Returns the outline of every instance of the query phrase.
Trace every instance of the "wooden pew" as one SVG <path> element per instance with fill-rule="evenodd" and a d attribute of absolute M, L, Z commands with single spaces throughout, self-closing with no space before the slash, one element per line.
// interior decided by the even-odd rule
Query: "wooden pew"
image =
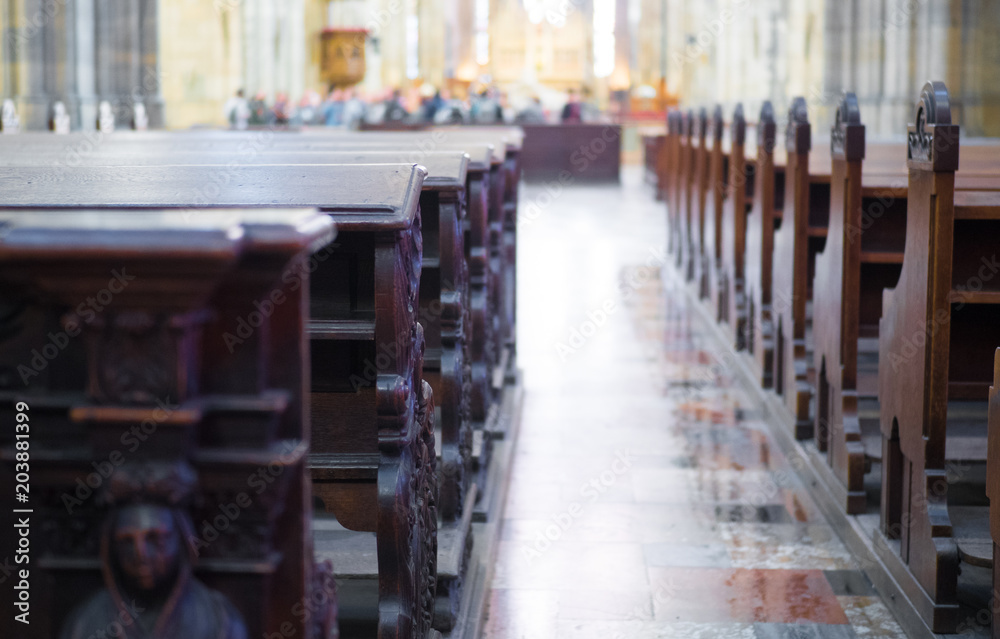
<path fill-rule="evenodd" d="M 441 450 L 439 512 L 447 523 L 460 519 L 471 476 L 471 423 L 468 412 L 471 371 L 465 364 L 471 362 L 465 337 L 470 334 L 468 272 L 464 247 L 465 195 L 469 157 L 462 152 L 434 151 L 422 154 L 422 164 L 428 171 L 420 197 L 421 217 L 423 221 L 424 263 L 421 270 L 419 319 L 423 325 L 426 344 L 424 372 L 434 391 L 441 418 L 439 423 Z M 102 149 L 87 159 L 90 166 L 158 166 L 197 163 L 226 166 L 235 156 L 229 151 L 201 151 L 196 154 L 184 151 L 153 152 L 111 147 Z M 255 163 L 306 164 L 372 164 L 405 163 L 409 154 L 390 151 L 269 151 L 254 159 Z M 51 149 L 42 148 L 25 155 L 0 157 L 0 166 L 50 166 L 55 159 Z"/>
<path fill-rule="evenodd" d="M 871 260 L 876 272 L 869 274 L 861 259 L 863 241 L 858 241 L 862 227 L 863 205 L 862 164 L 865 153 L 865 131 L 854 94 L 847 92 L 839 105 L 831 135 L 832 168 L 828 236 L 823 252 L 816 259 L 814 318 L 814 365 L 817 372 L 817 406 L 814 431 L 817 448 L 828 453 L 828 462 L 846 491 L 840 498 L 847 512 L 852 514 L 865 512 L 866 498 L 863 484 L 865 460 L 858 406 L 859 342 L 862 333 L 861 300 L 871 297 L 861 292 L 863 283 L 880 291 L 887 281 L 878 275 L 885 271 L 885 259 Z M 880 226 L 891 225 L 885 232 L 873 231 L 873 236 L 900 237 L 905 233 L 905 190 L 886 195 L 903 206 L 901 216 L 898 206 L 872 220 Z"/>
<path fill-rule="evenodd" d="M 755 374 L 763 388 L 773 388 L 774 322 L 772 303 L 772 281 L 775 229 L 779 222 L 784 192 L 783 171 L 777 169 L 775 159 L 776 129 L 773 108 L 766 100 L 761 110 L 757 127 L 757 150 L 751 211 L 747 218 L 744 286 L 747 306 L 747 317 L 745 342 Z"/>
<path fill-rule="evenodd" d="M 492 259 L 501 275 L 498 287 L 494 289 L 495 305 L 500 315 L 500 331 L 497 335 L 499 360 L 508 382 L 513 382 L 516 376 L 516 238 L 518 194 L 522 171 L 525 130 L 520 126 L 450 126 L 435 127 L 429 132 L 412 134 L 408 138 L 428 149 L 443 144 L 464 144 L 488 142 L 494 145 L 502 159 L 500 166 L 491 172 L 491 192 L 490 219 Z M 390 136 L 394 143 L 401 139 L 398 135 L 373 133 L 365 136 Z M 502 437 L 503 431 L 496 431 L 493 436 Z"/>
<path fill-rule="evenodd" d="M 124 583 L 114 553 L 116 521 L 138 509 L 182 540 L 175 555 L 165 540 L 158 559 L 191 578 L 159 577 L 157 587 L 170 588 L 180 605 L 173 616 L 161 615 L 158 622 L 175 636 L 190 636 L 192 613 L 203 632 L 215 620 L 218 636 L 268 636 L 279 633 L 318 639 L 336 631 L 336 594 L 328 566 L 314 564 L 311 536 L 311 488 L 305 472 L 309 439 L 307 306 L 309 301 L 308 255 L 333 240 L 332 221 L 314 210 L 202 211 L 36 210 L 0 213 L 0 279 L 4 311 L 0 343 L 0 369 L 6 371 L 0 397 L 0 414 L 11 427 L 1 434 L 0 484 L 14 494 L 17 473 L 27 473 L 31 483 L 25 516 L 31 523 L 31 556 L 24 568 L 31 587 L 29 626 L 4 615 L 0 632 L 7 637 L 109 636 L 131 619 L 127 612 L 139 592 L 150 588 Z M 233 352 L 218 339 L 233 323 L 257 313 L 257 329 Z M 272 298 L 274 290 L 285 295 L 267 314 L 259 314 L 252 301 Z M 312 602 L 310 619 L 294 613 L 303 602 Z M 291 273 L 299 286 L 286 290 L 281 281 Z M 9 524 L 0 535 L 5 544 L 14 530 Z M 16 578 L 4 588 L 12 598 Z"/>
<path fill-rule="evenodd" d="M 662 132 L 658 133 L 649 132 L 642 135 L 644 166 L 644 182 L 653 189 L 655 197 L 658 201 L 663 200 L 664 194 L 661 177 L 666 169 L 664 164 L 666 135 Z"/>
<path fill-rule="evenodd" d="M 667 206 L 668 234 L 668 251 L 675 256 L 675 263 L 680 264 L 680 198 L 683 166 L 682 165 L 682 146 L 683 116 L 679 110 L 670 110 L 667 116 L 668 126 L 665 171 L 663 178 Z"/>
<path fill-rule="evenodd" d="M 516 228 L 518 193 L 520 182 L 524 133 L 521 127 L 437 127 L 430 131 L 418 133 L 368 133 L 357 137 L 387 140 L 394 144 L 406 141 L 422 149 L 436 149 L 446 145 L 467 145 L 487 142 L 494 145 L 500 160 L 491 167 L 489 218 L 491 268 L 496 275 L 495 286 L 491 287 L 492 306 L 496 311 L 499 321 L 496 337 L 497 363 L 502 369 L 503 377 L 496 382 L 514 382 L 516 365 Z M 503 430 L 492 431 L 493 437 L 503 437 Z M 339 136 L 335 133 L 329 137 Z"/>
<path fill-rule="evenodd" d="M 745 260 L 747 215 L 753 188 L 753 170 L 747 162 L 745 155 L 746 125 L 742 105 L 737 103 L 730 128 L 727 179 L 722 208 L 721 233 L 722 243 L 719 280 L 720 292 L 718 302 L 721 323 L 725 325 L 735 347 L 739 350 L 746 349 Z"/>
<path fill-rule="evenodd" d="M 98 156 L 107 147 L 132 148 L 139 158 L 152 143 L 159 150 L 189 151 L 234 149 L 238 152 L 237 165 L 258 160 L 273 150 L 336 150 L 355 146 L 374 147 L 408 153 L 408 161 L 418 162 L 430 151 L 463 150 L 478 155 L 486 144 L 498 151 L 491 156 L 488 181 L 479 171 L 475 161 L 470 164 L 469 246 L 473 290 L 473 324 L 477 323 L 476 287 L 479 281 L 475 273 L 480 237 L 477 228 L 479 198 L 470 195 L 476 193 L 487 196 L 487 227 L 490 246 L 488 252 L 487 309 L 482 330 L 474 330 L 474 335 L 484 335 L 493 343 L 480 349 L 474 342 L 473 357 L 484 356 L 490 364 L 474 366 L 473 419 L 503 426 L 502 421 L 490 417 L 490 409 L 498 402 L 500 389 L 494 386 L 509 380 L 511 367 L 515 366 L 512 322 L 516 322 L 515 292 L 506 283 L 515 280 L 516 263 L 510 260 L 516 239 L 510 227 L 516 227 L 516 198 L 519 169 L 520 140 L 517 127 L 447 127 L 425 132 L 374 132 L 361 134 L 332 130 L 304 134 L 267 131 L 242 132 L 222 131 L 128 133 L 102 136 L 79 134 L 59 137 L 41 134 L 21 135 L 16 143 L 3 145 L 13 153 L 18 149 L 35 149 L 39 145 L 57 148 L 62 154 L 61 165 L 71 166 Z M 502 428 L 489 427 L 493 437 L 503 437 Z M 498 311 L 502 304 L 507 304 L 506 310 Z"/>
<path fill-rule="evenodd" d="M 838 482 L 830 487 L 848 513 L 864 513 L 876 480 L 865 486 L 866 477 L 882 458 L 878 395 L 879 356 L 877 350 L 882 303 L 882 289 L 896 285 L 901 267 L 906 233 L 907 177 L 905 171 L 906 145 L 891 143 L 866 143 L 855 96 L 846 94 L 839 108 L 840 117 L 831 134 L 833 165 L 831 184 L 830 229 L 824 251 L 816 257 L 813 363 L 817 374 L 814 427 L 817 449 L 827 452 L 827 460 Z M 980 145 L 963 154 L 964 169 L 956 174 L 956 189 L 996 188 L 989 177 L 990 145 Z"/>
<path fill-rule="evenodd" d="M 692 224 L 692 260 L 693 277 L 700 299 L 707 299 L 709 294 L 710 249 L 706 239 L 706 212 L 710 175 L 710 153 L 707 147 L 708 133 L 708 120 L 706 108 L 702 107 L 698 112 L 694 127 L 694 147 L 692 154 L 694 165 L 692 169 L 691 190 L 689 202 Z"/>
<path fill-rule="evenodd" d="M 772 307 L 775 345 L 773 379 L 775 389 L 794 418 L 794 434 L 797 440 L 812 437 L 813 427 L 810 405 L 812 394 L 811 328 L 812 322 L 811 308 L 813 297 L 812 285 L 816 254 L 824 247 L 829 215 L 829 161 L 824 158 L 827 153 L 811 151 L 811 130 L 804 98 L 795 98 L 790 106 L 785 134 L 786 158 L 782 221 L 774 236 Z"/>
<path fill-rule="evenodd" d="M 708 169 L 704 214 L 704 226 L 703 243 L 706 256 L 705 263 L 706 289 L 705 293 L 717 321 L 722 322 L 724 315 L 722 308 L 722 283 L 720 279 L 722 260 L 723 222 L 723 206 L 727 195 L 729 155 L 723 149 L 725 126 L 721 105 L 715 105 L 707 136 L 711 138 L 711 147 L 707 161 Z"/>
<path fill-rule="evenodd" d="M 678 264 L 681 274 L 685 281 L 692 281 L 695 276 L 696 235 L 695 224 L 695 188 L 697 129 L 694 111 L 690 109 L 684 115 L 682 135 L 680 139 L 679 190 L 678 196 L 679 204 L 678 214 L 679 222 L 679 243 Z"/>
<path fill-rule="evenodd" d="M 603 123 L 581 123 L 577 124 L 522 124 L 525 137 L 524 171 L 527 179 L 533 181 L 545 181 L 558 180 L 564 171 L 573 174 L 577 183 L 601 184 L 618 183 L 620 178 L 622 128 L 619 124 Z"/>
<path fill-rule="evenodd" d="M 312 370 L 310 467 L 314 494 L 337 517 L 337 526 L 318 518 L 314 523 L 318 557 L 332 557 L 346 535 L 339 529 L 376 532 L 374 549 L 378 558 L 378 631 L 381 636 L 425 637 L 431 626 L 435 604 L 437 549 L 437 485 L 433 430 L 433 394 L 421 373 L 425 339 L 417 317 L 422 256 L 419 198 L 426 172 L 421 166 L 391 165 L 260 165 L 239 167 L 230 180 L 211 189 L 215 207 L 314 206 L 328 213 L 339 226 L 337 251 L 314 254 L 309 329 Z M 193 194 L 201 193 L 220 166 L 78 167 L 57 176 L 61 188 L 55 187 L 51 168 L 8 168 L 2 175 L 4 209 L 36 209 L 98 206 L 133 210 L 152 208 L 189 209 Z M 231 320 L 213 343 L 215 348 L 236 348 L 251 329 Z"/>
<path fill-rule="evenodd" d="M 986 493 L 990 504 L 989 515 L 989 528 L 992 545 L 993 572 L 991 581 L 993 592 L 1000 592 L 1000 347 L 994 353 L 994 372 L 993 383 L 989 391 L 988 424 L 988 443 L 986 479 Z M 991 607 L 991 622 L 994 638 L 1000 629 L 1000 609 Z"/>
<path fill-rule="evenodd" d="M 470 273 L 472 391 L 470 411 L 477 428 L 475 467 L 485 480 L 491 452 L 491 438 L 503 436 L 502 423 L 497 407 L 511 357 L 503 355 L 508 346 L 501 320 L 504 315 L 498 307 L 505 294 L 500 288 L 507 279 L 501 259 L 499 243 L 505 206 L 503 197 L 504 167 L 511 163 L 506 151 L 496 154 L 493 144 L 461 141 L 453 128 L 436 133 L 412 134 L 389 133 L 312 135 L 265 132 L 248 133 L 213 131 L 201 135 L 188 132 L 175 135 L 163 132 L 106 136 L 97 143 L 87 133 L 61 137 L 63 143 L 55 143 L 51 135 L 30 134 L 19 137 L 18 146 L 7 145 L 9 162 L 22 165 L 34 156 L 40 164 L 74 165 L 83 162 L 94 163 L 161 164 L 167 161 L 163 154 L 208 153 L 232 153 L 232 161 L 224 157 L 211 161 L 237 166 L 267 162 L 269 157 L 284 162 L 278 154 L 297 152 L 317 153 L 359 148 L 395 153 L 406 162 L 426 162 L 436 154 L 450 150 L 472 152 L 467 175 L 468 213 L 466 224 L 466 252 Z M 494 131 L 484 136 L 506 146 L 507 136 Z M 66 155 L 66 148 L 85 151 L 77 161 Z M 148 154 L 149 148 L 156 148 L 160 153 Z M 427 188 L 436 189 L 433 179 Z"/>
<path fill-rule="evenodd" d="M 884 292 L 879 332 L 879 401 L 883 449 L 881 521 L 875 548 L 928 628 L 941 633 L 956 632 L 962 581 L 972 578 L 977 568 L 993 564 L 983 486 L 976 481 L 975 462 L 985 461 L 988 388 L 993 381 L 992 355 L 1000 339 L 1000 298 L 991 261 L 993 239 L 1000 228 L 1000 192 L 955 190 L 959 151 L 958 125 L 952 124 L 948 92 L 942 82 L 925 84 L 908 135 L 909 176 L 905 249 L 898 284 Z M 960 467 L 947 460 L 962 460 Z"/>

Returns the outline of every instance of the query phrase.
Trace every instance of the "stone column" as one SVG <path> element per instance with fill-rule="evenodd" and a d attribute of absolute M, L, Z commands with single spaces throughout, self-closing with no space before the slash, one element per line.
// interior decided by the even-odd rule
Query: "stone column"
<path fill-rule="evenodd" d="M 95 129 L 97 114 L 95 47 L 95 11 L 94 0 L 76 0 L 73 23 L 75 52 L 75 62 L 74 69 L 76 91 L 67 96 L 67 105 L 71 118 L 71 124 L 73 128 L 87 131 Z"/>
<path fill-rule="evenodd" d="M 22 130 L 42 130 L 46 129 L 48 110 L 52 97 L 49 92 L 51 86 L 54 82 L 54 78 L 49 77 L 53 70 L 53 58 L 51 52 L 47 52 L 46 41 L 53 42 L 56 38 L 54 20 L 58 14 L 65 11 L 64 5 L 57 6 L 57 13 L 50 15 L 45 14 L 44 0 L 23 0 L 22 22 L 16 37 L 21 76 L 20 95 L 18 102 L 19 114 Z"/>
<path fill-rule="evenodd" d="M 138 9 L 141 38 L 139 45 L 138 74 L 137 82 L 138 94 L 145 106 L 148 118 L 149 128 L 162 128 L 165 122 L 164 103 L 161 91 L 162 84 L 158 60 L 159 45 L 158 34 L 158 0 L 138 0 Z"/>

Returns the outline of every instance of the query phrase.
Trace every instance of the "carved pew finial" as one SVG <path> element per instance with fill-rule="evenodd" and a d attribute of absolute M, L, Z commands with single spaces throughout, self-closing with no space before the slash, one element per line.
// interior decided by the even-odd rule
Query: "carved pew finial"
<path fill-rule="evenodd" d="M 853 92 L 845 92 L 835 114 L 835 122 L 831 129 L 831 154 L 834 158 L 849 161 L 859 161 L 865 158 L 865 127 L 861 122 L 860 112 L 856 96 Z"/>
<path fill-rule="evenodd" d="M 787 151 L 791 153 L 807 154 L 811 148 L 811 126 L 808 119 L 808 111 L 805 99 L 800 96 L 794 98 L 789 108 L 788 117 L 785 134 Z"/>
<path fill-rule="evenodd" d="M 746 128 L 746 123 L 742 103 L 737 103 L 736 107 L 735 107 L 731 125 L 732 133 L 732 144 L 745 144 Z"/>
<path fill-rule="evenodd" d="M 724 123 L 723 110 L 721 104 L 716 104 L 713 110 L 712 121 L 711 125 L 712 131 L 713 141 L 721 141 L 724 130 Z"/>
<path fill-rule="evenodd" d="M 700 107 L 697 116 L 697 134 L 703 146 L 705 141 L 708 129 L 708 124 L 707 111 L 705 107 Z"/>
<path fill-rule="evenodd" d="M 776 139 L 776 126 L 773 107 L 771 101 L 765 101 L 761 108 L 757 129 L 757 140 L 758 148 L 769 153 L 773 151 Z"/>
<path fill-rule="evenodd" d="M 908 166 L 915 168 L 923 168 L 937 172 L 946 171 L 957 171 L 959 156 L 958 148 L 959 126 L 952 123 L 949 93 L 944 83 L 939 81 L 926 82 L 915 105 L 914 123 L 908 126 Z"/>
<path fill-rule="evenodd" d="M 693 109 L 689 108 L 684 115 L 683 125 L 684 129 L 683 131 L 684 135 L 689 140 L 693 139 L 695 128 L 695 115 Z"/>

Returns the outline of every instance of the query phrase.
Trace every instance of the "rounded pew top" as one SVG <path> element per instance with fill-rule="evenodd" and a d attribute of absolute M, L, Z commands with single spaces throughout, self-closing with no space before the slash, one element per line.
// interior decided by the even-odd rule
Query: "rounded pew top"
<path fill-rule="evenodd" d="M 32 208 L 74 208 L 161 209 L 315 207 L 332 216 L 340 230 L 399 230 L 411 227 L 418 211 L 419 196 L 427 172 L 422 166 L 409 164 L 338 165 L 334 164 L 305 165 L 267 164 L 234 167 L 190 163 L 159 166 L 74 167 L 70 170 L 46 167 L 9 167 L 0 174 L 0 186 L 6 194 L 1 210 Z"/>

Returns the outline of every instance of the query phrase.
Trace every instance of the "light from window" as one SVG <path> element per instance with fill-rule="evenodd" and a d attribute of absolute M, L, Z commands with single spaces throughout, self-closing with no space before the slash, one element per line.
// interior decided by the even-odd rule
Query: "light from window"
<path fill-rule="evenodd" d="M 594 0 L 593 13 L 593 19 L 594 73 L 596 77 L 609 77 L 615 69 L 615 8 L 616 0 Z"/>
<path fill-rule="evenodd" d="M 419 62 L 419 17 L 415 14 L 406 15 L 406 70 L 407 78 L 412 79 L 418 78 L 420 73 Z"/>
<path fill-rule="evenodd" d="M 476 60 L 479 65 L 488 65 L 490 58 L 489 27 L 489 15 L 490 9 L 489 0 L 475 0 L 475 32 Z"/>

